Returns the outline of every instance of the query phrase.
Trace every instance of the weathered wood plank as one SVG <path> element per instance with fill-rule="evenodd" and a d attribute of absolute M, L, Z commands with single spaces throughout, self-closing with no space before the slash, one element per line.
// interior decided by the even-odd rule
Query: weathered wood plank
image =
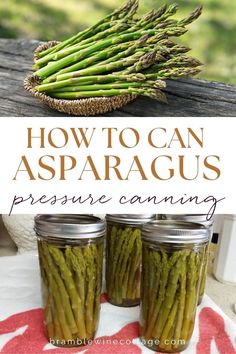
<path fill-rule="evenodd" d="M 167 92 L 168 104 L 163 104 L 151 99 L 145 97 L 141 97 L 127 105 L 121 109 L 108 114 L 105 116 L 118 116 L 122 117 L 133 116 L 171 116 L 175 117 L 184 116 L 236 116 L 236 87 L 229 85 L 201 80 L 185 79 L 183 80 L 168 80 L 166 92 Z M 65 115 L 51 109 L 37 100 L 24 90 L 23 85 L 23 79 L 31 71 L 33 50 L 39 45 L 39 42 L 34 40 L 16 40 L 0 39 L 0 116 L 55 116 L 59 117 Z"/>

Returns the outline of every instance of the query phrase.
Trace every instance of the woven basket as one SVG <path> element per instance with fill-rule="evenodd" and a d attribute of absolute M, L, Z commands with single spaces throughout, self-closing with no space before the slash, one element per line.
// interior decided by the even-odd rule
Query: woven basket
<path fill-rule="evenodd" d="M 134 95 L 120 95 L 109 97 L 105 97 L 89 98 L 72 100 L 58 99 L 48 96 L 35 90 L 35 86 L 36 86 L 40 83 L 40 79 L 33 75 L 28 75 L 24 81 L 24 88 L 28 91 L 34 96 L 45 103 L 51 108 L 61 112 L 73 115 L 80 116 L 90 116 L 107 113 L 123 106 L 137 97 Z M 54 46 L 59 42 L 53 41 L 42 44 L 35 50 L 34 57 L 34 61 L 36 58 L 36 54 L 39 52 Z"/>

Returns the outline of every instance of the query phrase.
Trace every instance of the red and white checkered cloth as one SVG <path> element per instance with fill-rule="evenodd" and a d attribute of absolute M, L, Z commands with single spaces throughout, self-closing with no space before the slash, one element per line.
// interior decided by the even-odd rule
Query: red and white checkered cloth
<path fill-rule="evenodd" d="M 84 347 L 74 348 L 57 348 L 48 343 L 44 333 L 43 324 L 43 315 L 41 307 L 40 278 L 39 280 L 38 261 L 37 256 L 21 255 L 23 256 L 2 257 L 0 260 L 0 353 L 9 354 L 64 354 L 68 353 L 95 354 L 150 354 L 154 352 L 146 348 L 141 344 L 138 338 L 138 329 L 139 307 L 128 308 L 124 308 L 113 306 L 106 301 L 106 297 L 102 295 L 102 303 L 100 323 L 96 338 L 93 343 Z M 201 305 L 198 309 L 194 332 L 190 346 L 182 353 L 187 354 L 236 354 L 236 326 L 219 308 L 208 296 L 205 296 Z"/>

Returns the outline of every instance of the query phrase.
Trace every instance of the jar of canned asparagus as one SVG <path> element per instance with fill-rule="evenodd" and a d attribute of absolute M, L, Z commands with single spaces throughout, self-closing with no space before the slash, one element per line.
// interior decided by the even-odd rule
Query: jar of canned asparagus
<path fill-rule="evenodd" d="M 42 288 L 42 296 L 44 312 L 44 321 L 47 337 L 50 343 L 57 346 L 61 346 L 70 347 L 84 345 L 94 338 L 98 325 L 100 309 L 100 300 L 102 281 L 103 247 L 105 232 L 105 223 L 99 218 L 87 215 L 37 215 L 35 218 L 35 228 L 37 235 Z"/>
<path fill-rule="evenodd" d="M 205 251 L 209 240 L 209 230 L 202 225 L 195 223 L 174 221 L 170 220 L 158 220 L 144 225 L 142 232 L 143 255 L 142 264 L 141 308 L 140 317 L 140 335 L 142 343 L 150 349 L 160 352 L 171 353 L 182 351 L 188 346 L 193 331 L 198 298 L 198 294 L 203 263 L 202 255 Z"/>
<path fill-rule="evenodd" d="M 141 238 L 141 231 L 142 225 L 155 219 L 155 214 L 106 214 L 107 227 L 106 248 L 106 285 L 108 297 L 108 301 L 113 304 L 119 306 L 134 306 L 140 304 L 140 292 L 141 270 L 141 257 L 142 253 Z"/>
<path fill-rule="evenodd" d="M 161 219 L 170 220 L 178 220 L 182 221 L 199 223 L 203 225 L 208 228 L 209 228 L 210 233 L 210 237 L 208 246 L 204 255 L 203 256 L 203 268 L 200 283 L 199 294 L 198 305 L 201 304 L 204 294 L 205 290 L 207 273 L 207 269 L 209 254 L 209 248 L 213 232 L 213 225 L 214 219 L 213 215 L 210 219 L 208 219 L 206 214 L 160 214 Z"/>

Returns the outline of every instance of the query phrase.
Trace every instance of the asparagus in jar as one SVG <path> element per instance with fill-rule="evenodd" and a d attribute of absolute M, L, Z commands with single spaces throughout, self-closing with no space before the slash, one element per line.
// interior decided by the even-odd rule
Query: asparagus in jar
<path fill-rule="evenodd" d="M 49 338 L 67 342 L 71 340 L 78 339 L 85 344 L 87 340 L 92 339 L 95 334 L 98 322 L 98 318 L 100 305 L 101 281 L 101 273 L 103 254 L 103 244 L 86 244 L 79 246 L 69 246 L 61 247 L 42 241 L 38 241 L 43 287 L 44 290 L 43 295 L 45 308 L 45 312 L 48 314 L 46 318 L 46 325 Z"/>
<path fill-rule="evenodd" d="M 141 309 L 141 338 L 144 343 L 151 341 L 158 341 L 158 344 L 153 344 L 152 349 L 165 352 L 173 352 L 184 349 L 187 346 L 192 334 L 198 297 L 199 283 L 199 276 L 202 267 L 201 252 L 189 249 L 172 251 L 170 252 L 149 247 L 144 244 L 143 249 L 143 270 L 142 275 L 143 279 Z"/>
<path fill-rule="evenodd" d="M 106 280 L 108 297 L 110 302 L 116 305 L 122 305 L 127 306 L 136 304 L 139 302 L 140 294 L 141 249 L 141 232 L 139 228 L 111 226 L 108 230 L 107 245 L 107 263 Z"/>

